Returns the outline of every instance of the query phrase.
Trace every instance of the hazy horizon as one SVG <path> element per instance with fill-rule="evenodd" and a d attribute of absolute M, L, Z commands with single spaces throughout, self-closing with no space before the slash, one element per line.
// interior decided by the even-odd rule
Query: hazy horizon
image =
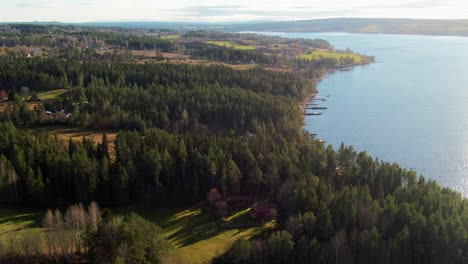
<path fill-rule="evenodd" d="M 278 0 L 252 2 L 244 0 L 233 2 L 214 0 L 191 1 L 181 0 L 175 0 L 162 3 L 148 0 L 104 0 L 100 1 L 80 0 L 19 0 L 14 2 L 10 1 L 0 0 L 0 7 L 3 11 L 0 17 L 0 22 L 10 22 L 55 21 L 67 23 L 96 22 L 162 21 L 167 22 L 229 22 L 297 20 L 331 18 L 374 18 L 378 17 L 391 18 L 438 19 L 463 19 L 468 18 L 468 2 L 461 0 L 394 0 L 383 3 L 376 3 L 372 0 L 351 1 L 341 0 L 330 0 L 325 3 L 312 3 L 302 0 L 291 0 L 286 3 Z"/>

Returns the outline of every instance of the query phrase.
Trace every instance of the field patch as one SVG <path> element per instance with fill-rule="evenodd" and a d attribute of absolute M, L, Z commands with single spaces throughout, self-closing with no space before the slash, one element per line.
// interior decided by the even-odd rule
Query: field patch
<path fill-rule="evenodd" d="M 165 35 L 161 36 L 161 39 L 172 40 L 179 38 L 180 38 L 180 34 L 174 34 L 170 35 Z"/>
<path fill-rule="evenodd" d="M 37 127 L 31 128 L 33 133 L 46 132 L 50 133 L 66 145 L 67 145 L 70 139 L 77 141 L 82 141 L 83 137 L 92 140 L 96 143 L 102 143 L 102 135 L 106 133 L 107 140 L 108 142 L 109 154 L 112 161 L 115 157 L 115 141 L 118 132 L 114 130 L 92 130 L 85 128 L 75 127 L 53 126 L 48 126 L 46 127 Z"/>
<path fill-rule="evenodd" d="M 223 229 L 213 217 L 210 213 L 205 212 L 199 207 L 195 206 L 190 208 L 178 207 L 159 207 L 152 209 L 127 209 L 127 211 L 134 212 L 154 222 L 163 228 L 165 237 L 170 241 L 174 248 L 173 252 L 164 258 L 164 263 L 208 263 L 214 258 L 226 252 L 238 238 L 242 238 L 249 239 L 254 236 L 259 234 L 268 229 L 274 228 L 276 223 L 271 222 L 267 222 L 263 225 L 257 227 L 245 228 Z"/>
<path fill-rule="evenodd" d="M 47 101 L 53 100 L 58 98 L 67 91 L 65 90 L 67 89 L 56 89 L 58 90 L 44 91 L 37 92 L 38 97 L 41 101 L 27 101 L 26 104 L 28 109 L 30 110 L 34 110 L 41 104 Z M 1 101 L 0 99 L 0 112 L 4 112 L 6 108 L 13 107 L 13 102 L 11 101 L 5 101 L 7 100 Z M 30 97 L 26 98 L 30 100 Z"/>
<path fill-rule="evenodd" d="M 222 229 L 209 212 L 203 212 L 201 207 L 197 206 L 191 207 L 165 206 L 163 207 L 124 207 L 110 208 L 114 213 L 119 214 L 135 213 L 155 223 L 163 228 L 163 236 L 173 245 L 173 250 L 163 258 L 163 263 L 208 263 L 214 258 L 226 252 L 238 238 L 243 238 L 248 239 L 265 231 L 277 227 L 274 221 L 266 222 L 261 226 L 249 228 Z M 0 211 L 0 243 L 5 246 L 11 245 L 15 241 L 20 241 L 23 236 L 40 233 L 42 235 L 45 229 L 41 227 L 41 221 L 46 210 L 28 209 L 14 209 L 2 208 Z"/>
<path fill-rule="evenodd" d="M 232 41 L 207 41 L 207 43 L 212 44 L 218 46 L 230 48 L 232 47 L 233 48 L 241 50 L 255 50 L 256 48 L 256 46 L 252 45 L 244 45 L 238 44 Z"/>
<path fill-rule="evenodd" d="M 40 100 L 43 101 L 51 100 L 55 99 L 59 97 L 66 92 L 66 89 L 56 89 L 58 90 L 44 91 L 38 92 L 37 94 Z"/>
<path fill-rule="evenodd" d="M 302 58 L 312 60 L 323 58 L 329 58 L 338 60 L 348 58 L 353 58 L 355 63 L 360 64 L 363 60 L 362 56 L 358 55 L 359 54 L 345 53 L 336 52 L 321 50 L 316 50 L 309 54 L 303 54 L 298 57 Z"/>
<path fill-rule="evenodd" d="M 5 244 L 10 244 L 14 242 L 18 236 L 22 236 L 29 233 L 41 232 L 40 224 L 42 217 L 42 213 L 40 210 L 32 209 L 20 209 L 0 208 L 0 243 Z"/>

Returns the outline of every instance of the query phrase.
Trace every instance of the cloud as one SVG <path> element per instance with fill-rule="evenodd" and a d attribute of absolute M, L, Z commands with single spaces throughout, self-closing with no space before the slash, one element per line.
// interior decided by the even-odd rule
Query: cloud
<path fill-rule="evenodd" d="M 17 8 L 26 9 L 35 9 L 39 8 L 46 9 L 56 8 L 58 7 L 61 0 L 18 0 L 20 1 L 16 1 L 15 7 Z"/>
<path fill-rule="evenodd" d="M 74 2 L 69 2 L 70 5 L 81 6 L 91 6 L 95 4 L 94 2 L 88 1 L 72 1 Z"/>
<path fill-rule="evenodd" d="M 17 4 L 16 7 L 21 8 L 44 8 L 46 9 L 53 8 L 56 6 L 50 5 L 44 5 L 38 4 L 40 5 L 30 4 Z"/>
<path fill-rule="evenodd" d="M 255 20 L 262 19 L 271 19 L 275 20 L 280 19 L 296 19 L 316 17 L 345 16 L 350 15 L 357 10 L 353 9 L 337 8 L 326 9 L 322 8 L 306 7 L 300 8 L 294 7 L 268 10 L 264 9 L 253 9 L 249 6 L 233 5 L 228 5 L 224 6 L 192 6 L 176 9 L 167 10 L 186 17 L 208 18 L 213 17 L 244 17 L 248 16 Z"/>
<path fill-rule="evenodd" d="M 223 15 L 232 15 L 241 13 L 248 7 L 244 6 L 235 5 L 231 6 L 228 5 L 224 6 L 191 6 L 175 9 L 171 9 L 167 11 L 173 11 L 179 13 L 183 13 L 189 15 L 200 16 Z"/>
<path fill-rule="evenodd" d="M 10 21 L 30 21 L 35 20 L 42 21 L 53 20 L 69 22 L 84 21 L 126 21 L 135 20 L 206 22 L 264 21 L 291 20 L 338 17 L 401 17 L 424 18 L 466 18 L 468 14 L 468 0 L 388 0 L 381 3 L 374 0 L 328 0 L 324 2 L 305 0 L 290 0 L 286 1 L 276 0 L 263 1 L 241 0 L 228 2 L 224 0 L 172 0 L 166 1 L 142 0 L 0 0 L 0 7 L 3 12 L 1 20 Z"/>
<path fill-rule="evenodd" d="M 447 6 L 454 3 L 460 2 L 460 0 L 420 0 L 416 1 L 409 1 L 404 3 L 384 4 L 376 4 L 364 6 L 364 8 L 381 9 L 421 9 L 439 7 Z"/>

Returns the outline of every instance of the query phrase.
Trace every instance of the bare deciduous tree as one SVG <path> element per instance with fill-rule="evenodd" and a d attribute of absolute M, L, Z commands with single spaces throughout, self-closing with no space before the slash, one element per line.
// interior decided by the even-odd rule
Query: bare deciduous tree
<path fill-rule="evenodd" d="M 54 223 L 55 223 L 54 218 L 54 214 L 51 209 L 48 209 L 42 220 L 42 226 L 45 228 L 52 229 L 50 228 L 55 228 Z"/>
<path fill-rule="evenodd" d="M 56 208 L 54 215 L 55 216 L 54 219 L 54 227 L 55 229 L 59 229 L 63 228 L 64 223 L 63 222 L 63 217 L 61 212 L 57 209 Z"/>
<path fill-rule="evenodd" d="M 74 205 L 68 208 L 65 217 L 65 227 L 70 230 L 71 230 L 74 235 L 74 242 L 77 252 L 81 252 L 83 240 L 82 242 L 82 234 L 84 231 L 86 226 L 87 214 L 82 204 L 78 205 Z"/>
<path fill-rule="evenodd" d="M 92 202 L 89 206 L 88 209 L 88 213 L 87 218 L 88 226 L 94 231 L 98 230 L 97 229 L 97 227 L 101 217 L 101 212 L 99 207 L 96 202 Z"/>
<path fill-rule="evenodd" d="M 82 204 L 78 204 L 80 205 L 74 205 L 68 208 L 68 209 L 65 215 L 65 225 L 67 229 L 76 230 L 80 230 L 85 228 L 86 222 L 86 212 Z"/>

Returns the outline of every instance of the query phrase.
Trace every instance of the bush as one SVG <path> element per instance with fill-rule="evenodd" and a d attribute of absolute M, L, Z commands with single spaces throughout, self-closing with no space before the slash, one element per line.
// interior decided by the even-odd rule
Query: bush
<path fill-rule="evenodd" d="M 91 260 L 97 263 L 160 263 L 161 255 L 167 251 L 170 246 L 162 236 L 161 228 L 137 215 L 131 214 L 127 217 L 116 216 L 101 222 L 98 226 L 97 230 L 88 232 L 86 239 Z"/>

